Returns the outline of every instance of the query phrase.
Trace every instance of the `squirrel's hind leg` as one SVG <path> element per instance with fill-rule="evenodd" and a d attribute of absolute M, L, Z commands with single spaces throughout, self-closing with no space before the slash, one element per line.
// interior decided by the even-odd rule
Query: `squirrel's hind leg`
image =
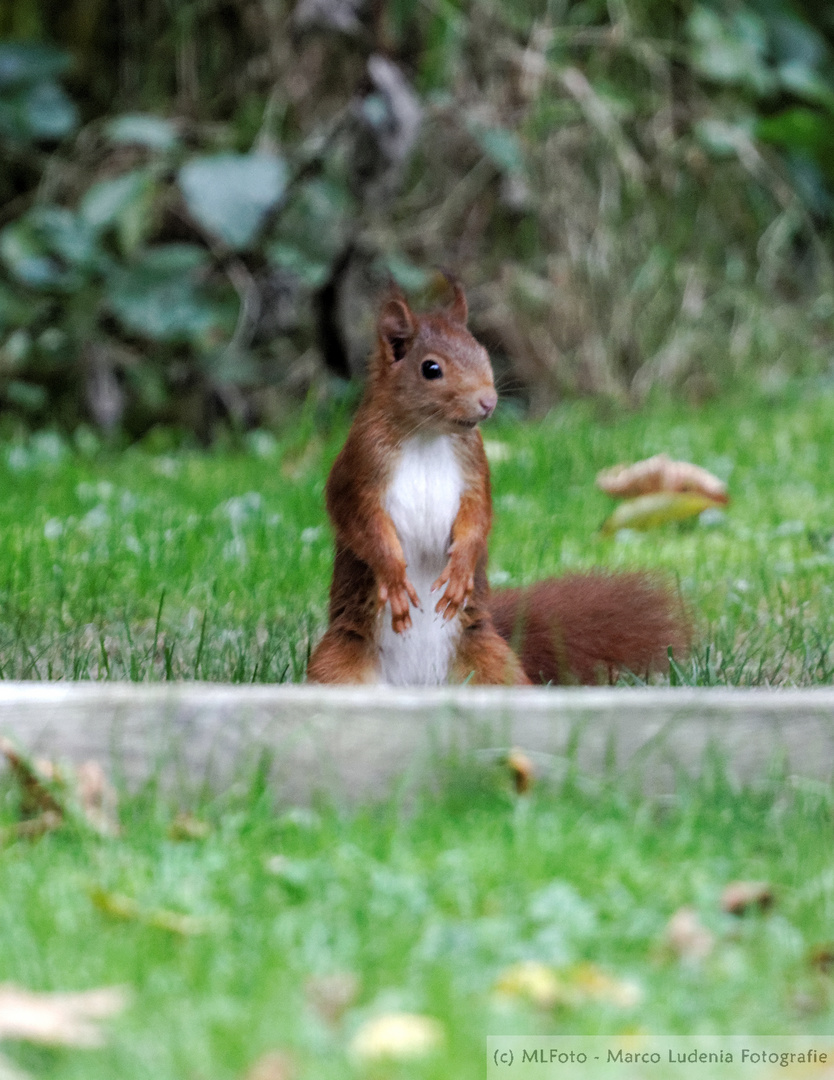
<path fill-rule="evenodd" d="M 344 684 L 371 684 L 379 682 L 379 668 L 377 650 L 371 643 L 356 632 L 330 627 L 313 652 L 307 670 L 307 681 L 315 683 Z"/>
<path fill-rule="evenodd" d="M 520 660 L 507 643 L 490 624 L 481 624 L 469 627 L 463 631 L 452 667 L 450 682 L 459 683 L 467 682 L 476 685 L 530 685 L 530 681 L 525 673 Z"/>

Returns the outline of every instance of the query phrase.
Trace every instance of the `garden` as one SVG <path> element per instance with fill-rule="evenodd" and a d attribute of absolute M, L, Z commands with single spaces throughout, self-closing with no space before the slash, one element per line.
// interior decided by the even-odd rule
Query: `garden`
<path fill-rule="evenodd" d="M 811 3 L 505 2 L 362 3 L 358 0 L 154 0 L 134 10 L 111 0 L 15 0 L 0 16 L 0 679 L 20 683 L 150 683 L 299 684 L 326 623 L 334 541 L 324 504 L 325 481 L 357 410 L 380 297 L 394 282 L 420 311 L 443 301 L 442 267 L 466 284 L 472 333 L 489 348 L 501 402 L 482 427 L 494 508 L 487 575 L 493 589 L 591 569 L 650 572 L 679 600 L 691 629 L 691 648 L 671 652 L 663 672 L 618 671 L 612 694 L 652 687 L 824 692 L 834 671 L 834 421 L 832 209 L 834 205 L 834 21 Z M 263 1080 L 483 1077 L 488 1035 L 827 1034 L 834 1019 L 833 788 L 780 762 L 744 783 L 716 751 L 660 795 L 610 769 L 590 776 L 570 757 L 555 770 L 509 745 L 496 755 L 437 753 L 421 780 L 356 803 L 323 794 L 297 805 L 276 784 L 268 753 L 227 787 L 124 782 L 109 762 L 40 761 L 6 739 L 0 786 L 0 1080 L 126 1077 Z M 596 482 L 601 471 L 661 454 L 707 469 L 729 497 L 686 519 L 610 521 L 618 505 Z"/>

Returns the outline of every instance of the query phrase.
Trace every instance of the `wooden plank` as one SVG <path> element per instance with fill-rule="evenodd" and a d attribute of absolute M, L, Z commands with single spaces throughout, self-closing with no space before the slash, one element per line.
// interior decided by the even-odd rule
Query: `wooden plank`
<path fill-rule="evenodd" d="M 760 780 L 775 763 L 783 762 L 792 774 L 827 784 L 834 778 L 834 689 L 768 691 L 736 689 L 639 688 L 557 689 L 448 688 L 403 690 L 389 687 L 334 688 L 290 685 L 245 687 L 200 683 L 55 683 L 0 683 L 0 729 L 29 753 L 78 762 L 91 757 L 100 761 L 132 787 L 157 774 L 167 788 L 207 783 L 220 791 L 247 773 L 264 751 L 272 755 L 274 783 L 284 800 L 305 802 L 321 791 L 341 800 L 382 797 L 396 783 L 426 775 L 441 754 L 456 746 L 463 752 L 499 756 L 514 745 L 526 749 L 544 772 L 561 770 L 571 754 L 581 772 L 599 776 L 609 769 L 638 776 L 647 792 L 672 792 L 681 770 L 692 775 L 701 768 L 710 747 L 716 747 L 740 782 Z"/>

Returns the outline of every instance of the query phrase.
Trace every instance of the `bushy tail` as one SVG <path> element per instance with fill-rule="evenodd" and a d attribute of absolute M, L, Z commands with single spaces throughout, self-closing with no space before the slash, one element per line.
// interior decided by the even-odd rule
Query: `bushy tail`
<path fill-rule="evenodd" d="M 589 684 L 612 683 L 625 671 L 641 676 L 668 668 L 667 650 L 671 646 L 677 657 L 690 646 L 691 629 L 680 599 L 669 587 L 644 572 L 615 573 L 593 572 L 544 580 L 525 589 L 499 590 L 492 593 L 489 607 L 497 630 L 519 655 L 526 673 L 534 684 Z"/>

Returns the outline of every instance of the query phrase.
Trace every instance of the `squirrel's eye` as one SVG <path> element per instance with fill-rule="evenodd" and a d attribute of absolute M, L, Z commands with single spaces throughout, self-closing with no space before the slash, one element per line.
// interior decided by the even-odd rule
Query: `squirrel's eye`
<path fill-rule="evenodd" d="M 424 378 L 428 380 L 432 380 L 440 378 L 443 376 L 443 372 L 439 364 L 433 360 L 425 360 L 421 366 L 421 372 Z"/>

